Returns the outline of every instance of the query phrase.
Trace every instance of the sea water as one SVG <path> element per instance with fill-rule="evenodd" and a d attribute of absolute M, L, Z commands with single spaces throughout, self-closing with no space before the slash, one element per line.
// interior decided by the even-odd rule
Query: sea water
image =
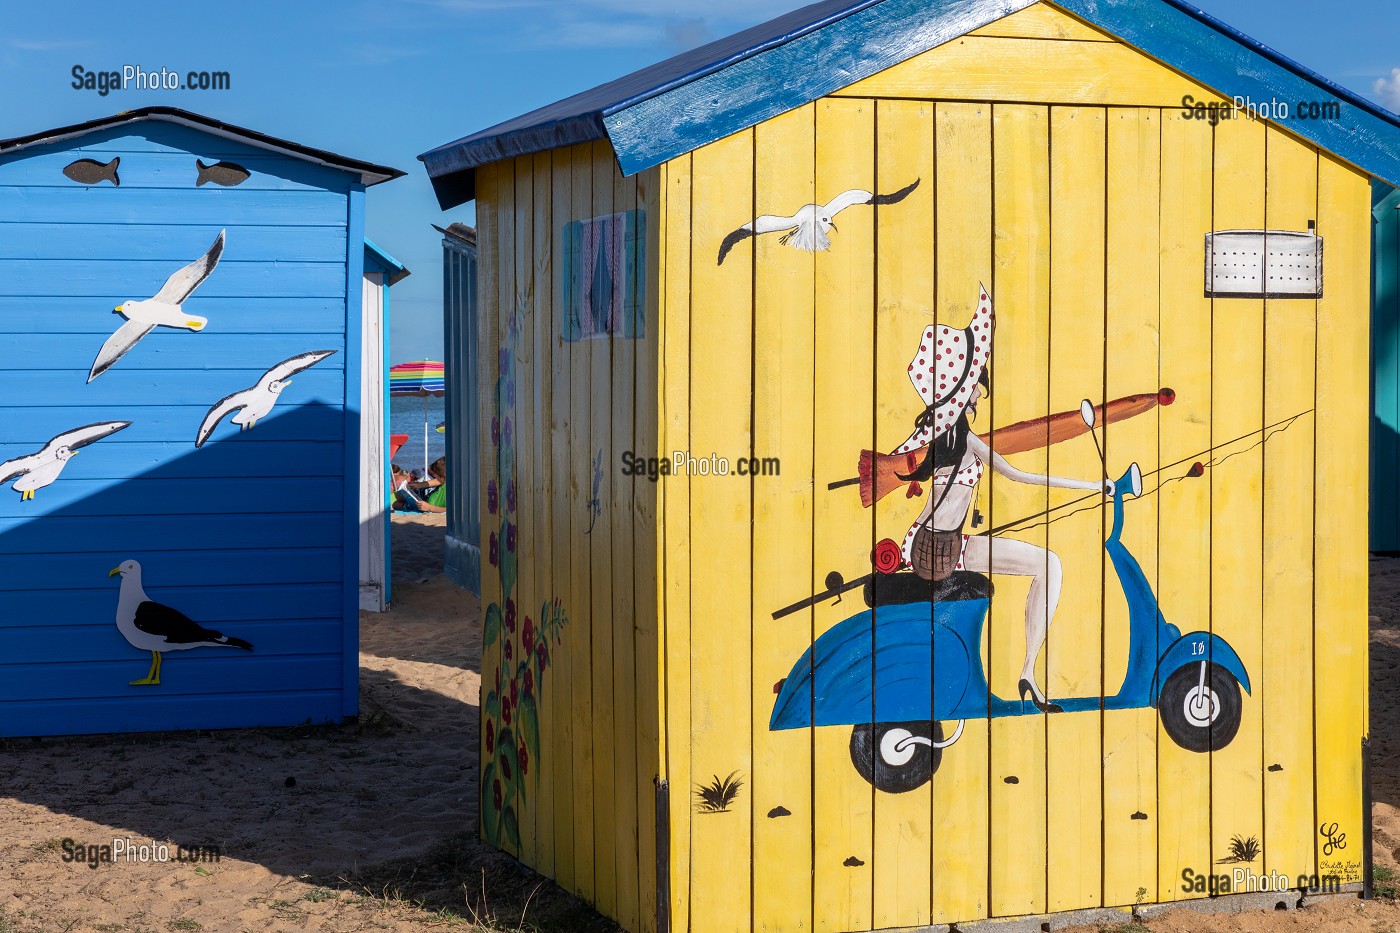
<path fill-rule="evenodd" d="M 408 470 L 422 470 L 424 466 L 424 399 L 417 397 L 390 397 L 389 434 L 409 434 L 409 440 L 394 458 L 394 462 Z M 446 454 L 446 434 L 437 432 L 437 425 L 445 420 L 444 398 L 428 397 L 427 401 L 427 459 L 429 463 Z"/>

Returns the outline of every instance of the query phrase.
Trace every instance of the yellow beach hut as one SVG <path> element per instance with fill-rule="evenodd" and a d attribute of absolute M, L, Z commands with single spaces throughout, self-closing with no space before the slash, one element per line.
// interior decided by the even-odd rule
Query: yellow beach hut
<path fill-rule="evenodd" d="M 830 0 L 421 155 L 444 209 L 475 199 L 480 247 L 483 651 L 481 825 L 484 836 L 635 931 L 946 929 L 1013 917 L 1036 930 L 1244 891 L 1285 908 L 1319 892 L 1359 890 L 1366 878 L 1368 323 L 1373 185 L 1400 183 L 1400 120 L 1194 9 L 1170 0 Z"/>

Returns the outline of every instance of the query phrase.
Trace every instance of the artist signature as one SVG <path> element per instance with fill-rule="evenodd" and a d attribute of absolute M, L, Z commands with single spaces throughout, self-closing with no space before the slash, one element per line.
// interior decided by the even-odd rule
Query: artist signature
<path fill-rule="evenodd" d="M 1324 857 L 1331 856 L 1335 850 L 1346 849 L 1346 833 L 1338 833 L 1338 823 L 1334 822 L 1329 824 L 1325 823 L 1319 827 L 1320 834 L 1327 840 L 1324 844 L 1322 850 Z"/>

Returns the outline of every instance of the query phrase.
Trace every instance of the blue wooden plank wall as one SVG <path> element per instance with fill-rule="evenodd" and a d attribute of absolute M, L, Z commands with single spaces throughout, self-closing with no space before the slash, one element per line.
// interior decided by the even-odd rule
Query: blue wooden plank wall
<path fill-rule="evenodd" d="M 150 120 L 0 157 L 0 462 L 34 452 L 59 433 L 100 421 L 130 421 L 132 426 L 83 448 L 31 502 L 0 486 L 0 735 L 61 734 L 289 724 L 333 720 L 355 710 L 357 420 L 358 352 L 346 344 L 358 328 L 362 191 L 357 177 L 170 123 Z M 160 685 L 130 685 L 146 675 L 152 656 L 131 646 L 115 626 L 120 581 L 107 572 L 130 558 L 141 562 L 146 593 L 208 627 L 253 643 L 253 652 L 214 646 L 164 653 Z M 151 298 L 173 272 L 205 253 L 222 229 L 227 239 L 219 264 L 184 306 L 210 322 L 201 333 L 158 326 L 91 384 L 87 376 L 100 347 L 123 321 L 118 303 Z M 200 449 L 193 446 L 204 415 L 220 399 L 253 385 L 274 364 L 314 349 L 337 353 L 293 377 L 272 411 L 246 433 L 226 417 Z M 77 183 L 62 173 L 77 158 L 106 163 L 118 156 L 120 185 Z M 238 186 L 197 185 L 195 160 L 236 162 L 251 174 Z"/>
<path fill-rule="evenodd" d="M 450 236 L 444 238 L 444 342 L 446 381 L 445 407 L 449 477 L 446 574 L 454 583 L 481 595 L 480 547 L 480 414 L 476 396 L 478 367 L 477 258 L 475 248 Z"/>
<path fill-rule="evenodd" d="M 1400 469 L 1400 191 L 1380 182 L 1374 182 L 1376 194 L 1373 259 L 1374 271 L 1372 353 L 1372 389 L 1373 405 L 1371 483 L 1371 550 L 1376 551 L 1400 551 L 1400 485 L 1396 482 Z"/>

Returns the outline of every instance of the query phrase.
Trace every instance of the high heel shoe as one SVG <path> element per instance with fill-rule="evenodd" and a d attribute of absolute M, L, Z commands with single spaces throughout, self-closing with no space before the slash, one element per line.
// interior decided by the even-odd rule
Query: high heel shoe
<path fill-rule="evenodd" d="M 1063 712 L 1063 708 L 1059 705 L 1048 701 L 1048 697 L 1044 702 L 1038 699 L 1030 681 L 1023 678 L 1017 683 L 1023 710 L 1028 694 L 1031 701 L 1040 712 L 1047 713 L 1056 713 Z"/>

